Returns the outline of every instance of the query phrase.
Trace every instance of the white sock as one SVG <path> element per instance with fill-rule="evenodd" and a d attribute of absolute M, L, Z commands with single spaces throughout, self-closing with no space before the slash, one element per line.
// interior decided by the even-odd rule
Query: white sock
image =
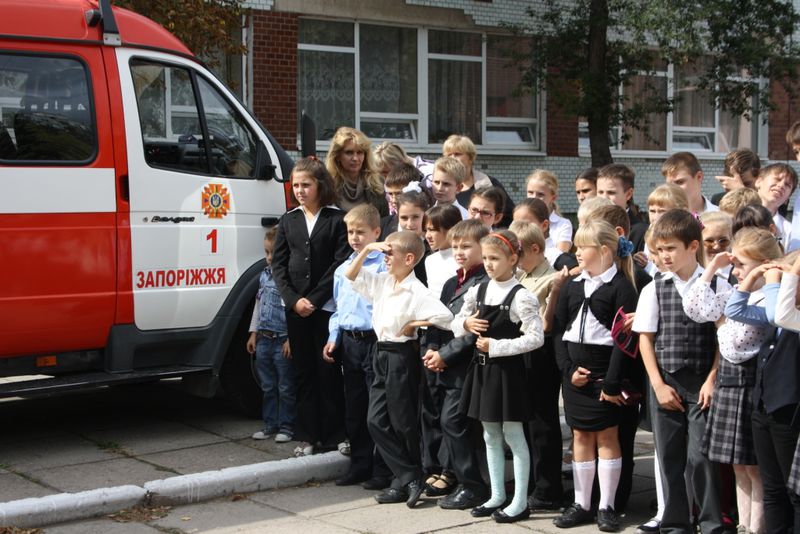
<path fill-rule="evenodd" d="M 664 493 L 660 468 L 658 457 L 654 456 L 653 462 L 654 466 L 654 474 L 657 502 L 657 512 L 653 519 L 660 523 L 665 511 L 665 504 Z"/>
<path fill-rule="evenodd" d="M 621 472 L 622 461 L 621 457 L 613 459 L 599 459 L 597 468 L 600 491 L 599 509 L 614 508 L 614 502 Z"/>
<path fill-rule="evenodd" d="M 573 460 L 573 477 L 575 498 L 575 502 L 580 505 L 583 509 L 587 511 L 591 509 L 591 496 L 593 483 L 596 469 L 595 460 L 583 462 L 577 462 Z"/>

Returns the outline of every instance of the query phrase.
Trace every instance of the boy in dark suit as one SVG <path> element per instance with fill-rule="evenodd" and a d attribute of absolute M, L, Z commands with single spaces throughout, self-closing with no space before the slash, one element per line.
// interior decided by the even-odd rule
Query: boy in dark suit
<path fill-rule="evenodd" d="M 470 438 L 470 423 L 459 407 L 464 380 L 469 362 L 473 353 L 475 336 L 471 334 L 454 339 L 451 332 L 432 328 L 428 334 L 428 350 L 422 361 L 429 370 L 438 372 L 437 385 L 442 391 L 443 401 L 440 412 L 440 422 L 448 458 L 459 484 L 455 490 L 438 503 L 443 509 L 472 509 L 487 500 L 487 490 L 479 471 L 477 459 Z M 454 315 L 459 313 L 468 289 L 488 279 L 483 266 L 480 240 L 489 233 L 488 228 L 478 220 L 472 219 L 460 222 L 451 229 L 448 236 L 451 242 L 454 258 L 460 267 L 456 275 L 446 281 L 440 299 Z"/>

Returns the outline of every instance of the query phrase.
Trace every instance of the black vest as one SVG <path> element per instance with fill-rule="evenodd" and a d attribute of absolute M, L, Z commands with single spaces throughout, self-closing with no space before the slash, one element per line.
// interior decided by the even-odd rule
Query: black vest
<path fill-rule="evenodd" d="M 676 289 L 672 278 L 666 278 L 656 275 L 655 286 L 659 307 L 659 322 L 655 342 L 655 351 L 659 367 L 669 373 L 673 373 L 685 367 L 692 369 L 695 373 L 703 375 L 709 373 L 714 360 L 716 349 L 716 330 L 713 322 L 698 323 L 690 319 L 683 310 L 682 298 Z M 712 281 L 712 289 L 716 282 Z"/>
<path fill-rule="evenodd" d="M 755 386 L 753 392 L 753 399 L 756 409 L 763 408 L 768 413 L 772 413 L 782 407 L 800 402 L 800 338 L 797 332 L 783 329 L 777 339 L 775 334 L 777 329 L 771 328 L 757 356 L 757 370 Z"/>

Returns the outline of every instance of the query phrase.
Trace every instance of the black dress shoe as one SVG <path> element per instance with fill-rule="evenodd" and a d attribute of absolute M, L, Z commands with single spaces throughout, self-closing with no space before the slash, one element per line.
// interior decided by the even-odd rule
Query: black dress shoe
<path fill-rule="evenodd" d="M 366 490 L 382 490 L 386 488 L 391 484 L 389 478 L 380 476 L 373 476 L 361 484 L 362 488 Z"/>
<path fill-rule="evenodd" d="M 502 509 L 496 510 L 491 516 L 494 521 L 498 523 L 511 523 L 526 519 L 530 517 L 530 509 L 526 506 L 520 513 L 512 516 L 505 514 Z"/>
<path fill-rule="evenodd" d="M 450 509 L 463 510 L 473 508 L 486 501 L 486 496 L 482 494 L 478 496 L 476 493 L 460 484 L 454 491 L 444 498 L 439 501 L 439 506 L 443 509 Z"/>
<path fill-rule="evenodd" d="M 573 503 L 557 518 L 553 520 L 556 527 L 563 528 L 571 528 L 577 526 L 594 522 L 594 517 L 589 510 L 584 510 L 578 503 Z"/>
<path fill-rule="evenodd" d="M 413 508 L 417 503 L 422 495 L 423 490 L 425 485 L 423 480 L 414 480 L 407 484 L 406 489 L 407 496 L 406 503 L 409 508 Z"/>
<path fill-rule="evenodd" d="M 363 474 L 355 472 L 347 472 L 346 474 L 339 478 L 335 480 L 335 486 L 349 486 L 361 483 L 368 479 L 368 475 Z"/>
<path fill-rule="evenodd" d="M 613 508 L 609 507 L 607 508 L 598 510 L 597 515 L 597 521 L 598 529 L 603 532 L 617 532 L 620 528 L 620 527 L 617 515 Z"/>
<path fill-rule="evenodd" d="M 559 511 L 562 507 L 562 503 L 558 501 L 554 500 L 540 499 L 533 496 L 530 496 L 528 500 L 528 505 L 531 512 L 544 511 Z"/>
<path fill-rule="evenodd" d="M 392 504 L 405 502 L 409 497 L 408 493 L 405 487 L 399 488 L 390 487 L 383 492 L 375 496 L 375 500 L 380 504 Z"/>
<path fill-rule="evenodd" d="M 502 508 L 502 504 L 501 506 L 493 507 L 477 506 L 470 511 L 471 516 L 476 517 L 487 517 L 491 516 L 496 511 Z"/>

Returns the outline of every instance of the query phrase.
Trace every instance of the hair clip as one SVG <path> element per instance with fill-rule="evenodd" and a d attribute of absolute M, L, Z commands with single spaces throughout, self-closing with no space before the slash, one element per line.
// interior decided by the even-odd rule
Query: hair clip
<path fill-rule="evenodd" d="M 418 181 L 410 181 L 402 190 L 402 192 L 405 193 L 411 192 L 422 193 L 422 190 L 420 186 L 420 182 Z"/>
<path fill-rule="evenodd" d="M 625 258 L 630 256 L 633 251 L 634 247 L 633 243 L 629 240 L 624 237 L 625 236 L 620 236 L 618 240 L 618 245 L 617 256 L 621 258 Z"/>

